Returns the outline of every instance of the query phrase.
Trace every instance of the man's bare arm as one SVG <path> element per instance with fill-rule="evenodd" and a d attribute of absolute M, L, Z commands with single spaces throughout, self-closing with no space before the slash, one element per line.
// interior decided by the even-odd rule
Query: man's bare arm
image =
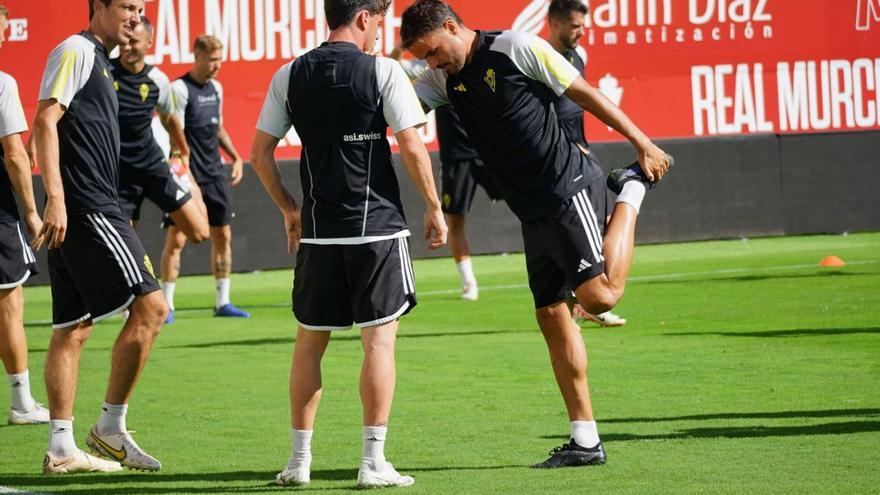
<path fill-rule="evenodd" d="M 29 235 L 35 239 L 43 225 L 36 207 L 33 189 L 30 161 L 28 154 L 21 140 L 21 135 L 17 133 L 0 138 L 5 158 L 7 173 L 24 210 L 23 215 Z"/>
<path fill-rule="evenodd" d="M 188 168 L 189 162 L 190 150 L 185 136 L 184 129 L 177 115 L 173 114 L 160 116 L 160 120 L 166 130 L 169 134 L 170 140 L 170 144 L 172 155 L 176 152 L 180 154 L 181 158 Z"/>
<path fill-rule="evenodd" d="M 67 216 L 64 193 L 60 170 L 60 157 L 57 124 L 61 119 L 65 111 L 64 107 L 56 100 L 50 99 L 39 102 L 33 128 L 33 134 L 36 150 L 36 162 L 40 168 L 47 199 L 43 225 L 34 242 L 34 247 L 38 250 L 45 242 L 51 250 L 60 247 L 65 238 L 67 225 Z"/>
<path fill-rule="evenodd" d="M 445 245 L 448 231 L 442 211 L 433 176 L 430 158 L 416 128 L 412 127 L 395 134 L 400 150 L 402 161 L 407 172 L 421 194 L 426 206 L 426 212 L 424 218 L 424 238 L 428 240 L 428 248 L 437 249 Z"/>
<path fill-rule="evenodd" d="M 599 91 L 588 83 L 579 76 L 563 94 L 604 123 L 619 132 L 630 141 L 639 153 L 639 160 L 647 178 L 653 182 L 661 179 L 669 167 L 669 163 L 664 152 L 651 141 L 629 118 L 622 110 L 609 100 Z"/>
<path fill-rule="evenodd" d="M 221 123 L 218 127 L 218 137 L 219 143 L 224 152 L 233 160 L 230 184 L 233 186 L 237 185 L 243 178 L 243 162 L 241 157 L 235 148 L 229 135 Z"/>
<path fill-rule="evenodd" d="M 252 166 L 263 186 L 278 207 L 284 217 L 286 234 L 288 239 L 288 254 L 292 253 L 298 246 L 301 236 L 301 215 L 299 206 L 285 185 L 274 157 L 274 152 L 280 139 L 257 129 L 253 140 L 250 157 Z"/>

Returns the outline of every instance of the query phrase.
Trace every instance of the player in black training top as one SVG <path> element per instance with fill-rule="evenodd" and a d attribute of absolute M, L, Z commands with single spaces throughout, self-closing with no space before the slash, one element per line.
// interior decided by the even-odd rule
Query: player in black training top
<path fill-rule="evenodd" d="M 223 125 L 223 89 L 216 77 L 222 65 L 223 45 L 216 37 L 201 34 L 195 41 L 193 48 L 195 59 L 192 70 L 172 83 L 175 104 L 190 150 L 189 167 L 200 189 L 207 210 L 211 243 L 211 265 L 215 280 L 215 317 L 250 317 L 249 313 L 241 310 L 231 303 L 230 294 L 232 259 L 232 220 L 234 216 L 230 186 L 238 185 L 243 176 L 243 163 Z M 180 254 L 187 239 L 171 221 L 162 258 L 163 291 L 171 311 L 167 323 L 173 322 L 174 306 L 173 299 L 180 268 Z M 221 147 L 233 161 L 230 174 L 223 165 L 220 151 Z"/>
<path fill-rule="evenodd" d="M 432 249 L 445 244 L 446 228 L 433 180 L 430 159 L 417 131 L 426 121 L 411 83 L 396 60 L 370 55 L 390 0 L 326 0 L 324 5 L 330 32 L 329 41 L 283 66 L 273 77 L 259 120 L 251 154 L 253 168 L 284 216 L 289 252 L 297 245 L 292 307 L 299 323 L 291 373 L 292 452 L 286 467 L 275 477 L 278 484 L 297 485 L 310 483 L 311 437 L 321 390 L 321 359 L 330 339 L 330 331 L 359 326 L 365 355 L 361 377 L 364 447 L 358 474 L 359 487 L 404 486 L 413 484 L 413 478 L 399 474 L 384 458 L 384 447 L 396 376 L 394 369 L 394 348 L 399 319 L 416 305 L 414 279 L 407 238 L 411 236 L 404 217 L 387 134 L 389 126 L 398 141 L 404 166 L 426 203 L 424 235 Z M 302 209 L 284 185 L 274 158 L 274 149 L 294 126 L 303 143 L 300 164 L 303 192 Z"/>
<path fill-rule="evenodd" d="M 492 178 L 467 135 L 459 117 L 451 105 L 446 105 L 436 109 L 435 114 L 441 166 L 441 197 L 442 207 L 448 226 L 448 244 L 462 283 L 461 298 L 465 300 L 477 300 L 479 293 L 466 232 L 465 214 L 470 211 L 478 183 L 493 201 L 500 199 L 500 195 L 493 183 Z M 403 59 L 404 50 L 398 45 L 389 56 L 398 60 L 409 78 L 414 81 L 427 69 L 427 63 L 410 59 Z"/>
<path fill-rule="evenodd" d="M 0 70 L 0 353 L 10 385 L 11 405 L 7 421 L 11 425 L 47 423 L 49 419 L 49 412 L 32 398 L 29 377 L 27 343 L 23 324 L 24 300 L 22 285 L 30 276 L 37 273 L 36 258 L 23 232 L 13 189 L 17 192 L 24 209 L 24 223 L 30 236 L 35 236 L 43 226 L 34 201 L 30 163 L 20 135 L 27 130 L 27 124 L 20 100 L 16 80 Z M 7 24 L 8 10 L 0 4 L 0 48 L 5 40 L 4 34 Z"/>
<path fill-rule="evenodd" d="M 584 33 L 585 18 L 589 8 L 580 0 L 551 0 L 548 10 L 548 26 L 547 42 L 577 69 L 580 76 L 584 77 L 587 58 L 587 53 L 577 41 Z M 599 166 L 598 159 L 590 152 L 584 129 L 584 109 L 562 93 L 553 104 L 563 133 L 587 155 L 587 159 Z M 588 320 L 607 327 L 624 325 L 627 321 L 609 310 L 596 315 L 586 312 L 576 301 L 572 301 L 572 315 L 579 320 Z M 597 224 L 604 235 L 607 218 L 601 218 Z"/>
<path fill-rule="evenodd" d="M 46 380 L 51 418 L 49 444 L 42 471 L 51 475 L 85 472 L 121 470 L 122 465 L 153 472 L 162 466 L 135 443 L 125 424 L 126 406 L 167 312 L 152 266 L 136 233 L 120 210 L 117 192 L 120 142 L 117 98 L 108 53 L 116 47 L 127 43 L 135 27 L 139 24 L 144 0 L 95 0 L 89 3 L 90 28 L 61 42 L 50 54 L 39 90 L 39 103 L 34 125 L 36 156 L 47 195 L 44 223 L 36 242 L 49 245 L 48 261 L 53 303 L 53 331 L 46 359 Z M 79 357 L 95 323 L 128 308 L 130 313 L 113 348 L 110 378 L 101 415 L 86 441 L 90 448 L 113 460 L 106 461 L 82 452 L 74 443 L 72 421 Z"/>
<path fill-rule="evenodd" d="M 551 467 L 605 463 L 606 456 L 596 429 L 586 377 L 587 358 L 583 340 L 565 302 L 572 286 L 581 305 L 594 315 L 611 309 L 621 298 L 631 264 L 636 220 L 645 191 L 659 181 L 670 165 L 670 159 L 639 130 L 623 112 L 582 79 L 577 70 L 544 40 L 526 33 L 510 31 L 471 31 L 448 5 L 440 0 L 419 0 L 403 12 L 401 33 L 404 45 L 416 58 L 426 60 L 430 66 L 416 84 L 416 91 L 425 106 L 432 109 L 450 103 L 456 108 L 470 137 L 499 186 L 506 201 L 522 223 L 527 269 L 538 321 L 551 355 L 551 362 L 571 420 L 572 440 L 553 451 L 551 457 L 535 467 Z M 563 133 L 551 105 L 562 93 L 622 134 L 635 146 L 641 165 L 611 172 L 608 187 L 620 193 L 603 240 L 598 221 L 607 215 L 602 171 Z"/>
<path fill-rule="evenodd" d="M 120 175 L 119 198 L 122 211 L 136 226 L 143 200 L 147 197 L 168 214 L 191 241 L 201 242 L 209 236 L 207 216 L 200 207 L 201 199 L 197 186 L 193 186 L 186 168 L 173 173 L 164 153 L 155 140 L 152 130 L 153 113 L 157 110 L 175 146 L 183 151 L 179 163 L 188 164 L 188 148 L 179 119 L 175 111 L 174 99 L 167 76 L 156 67 L 146 64 L 145 57 L 152 45 L 153 26 L 145 16 L 135 29 L 128 44 L 120 46 L 120 57 L 111 60 L 119 104 L 120 144 Z"/>

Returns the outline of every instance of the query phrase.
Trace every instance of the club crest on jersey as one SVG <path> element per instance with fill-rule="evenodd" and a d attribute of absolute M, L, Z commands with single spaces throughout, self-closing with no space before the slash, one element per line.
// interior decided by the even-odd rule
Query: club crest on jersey
<path fill-rule="evenodd" d="M 141 97 L 142 101 L 146 101 L 149 95 L 150 90 L 148 84 L 144 83 L 140 85 L 139 89 L 139 93 Z"/>
<path fill-rule="evenodd" d="M 466 92 L 467 90 L 463 83 L 460 83 L 452 89 L 456 90 L 454 91 L 462 92 Z"/>
<path fill-rule="evenodd" d="M 493 94 L 496 90 L 496 77 L 494 69 L 488 69 L 484 78 L 485 81 L 493 92 Z"/>

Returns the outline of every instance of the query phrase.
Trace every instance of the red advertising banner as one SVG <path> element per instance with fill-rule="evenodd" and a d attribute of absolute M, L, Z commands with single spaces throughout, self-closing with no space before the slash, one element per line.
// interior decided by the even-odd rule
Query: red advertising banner
<path fill-rule="evenodd" d="M 580 41 L 588 53 L 587 80 L 599 88 L 652 137 L 696 137 L 769 133 L 798 133 L 880 130 L 880 0 L 591 0 L 585 35 Z M 191 45 L 194 38 L 205 31 L 218 37 L 226 44 L 225 63 L 218 77 L 225 87 L 225 125 L 242 154 L 246 153 L 269 81 L 278 67 L 323 41 L 327 32 L 322 0 L 146 0 L 146 12 L 156 26 L 156 37 L 150 59 L 173 79 L 185 73 L 193 59 Z M 85 0 L 0 0 L 11 11 L 7 43 L 0 52 L 0 69 L 17 78 L 27 114 L 33 117 L 41 74 L 49 51 L 64 38 L 87 25 Z M 476 29 L 517 29 L 545 35 L 547 0 L 450 0 L 467 25 Z M 411 0 L 394 2 L 379 43 L 384 53 L 390 52 L 400 28 L 400 14 Z M 586 131 L 591 141 L 619 140 L 620 136 L 589 116 Z M 280 157 L 298 157 L 298 139 L 292 132 L 279 152 Z M 435 131 L 431 124 L 423 130 L 423 138 L 434 147 Z"/>

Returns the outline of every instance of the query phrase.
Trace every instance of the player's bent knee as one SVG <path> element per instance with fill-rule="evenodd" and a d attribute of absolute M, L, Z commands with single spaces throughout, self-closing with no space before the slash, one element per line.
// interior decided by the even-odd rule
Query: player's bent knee
<path fill-rule="evenodd" d="M 611 289 L 601 290 L 594 293 L 589 293 L 586 298 L 579 297 L 579 302 L 586 312 L 592 314 L 600 314 L 608 311 L 615 307 L 622 297 L 622 293 Z"/>

